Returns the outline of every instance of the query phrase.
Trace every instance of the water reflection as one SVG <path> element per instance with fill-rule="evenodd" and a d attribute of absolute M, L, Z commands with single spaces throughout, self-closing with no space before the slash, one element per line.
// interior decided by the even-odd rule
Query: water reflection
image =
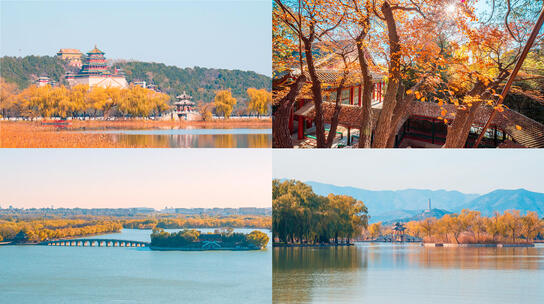
<path fill-rule="evenodd" d="M 209 134 L 198 135 L 192 134 L 177 135 L 175 134 L 163 135 L 121 134 L 106 134 L 111 137 L 115 143 L 125 146 L 140 148 L 148 147 L 165 148 L 270 148 L 272 143 L 272 136 L 269 134 Z"/>
<path fill-rule="evenodd" d="M 273 295 L 274 303 L 350 303 L 355 302 L 382 303 L 544 303 L 544 291 L 541 285 L 544 279 L 544 246 L 532 248 L 427 248 L 417 245 L 373 244 L 361 243 L 354 247 L 332 248 L 273 248 Z"/>

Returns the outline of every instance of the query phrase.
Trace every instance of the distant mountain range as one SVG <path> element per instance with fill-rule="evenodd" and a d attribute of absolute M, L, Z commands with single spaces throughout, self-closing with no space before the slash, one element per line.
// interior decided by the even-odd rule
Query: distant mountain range
<path fill-rule="evenodd" d="M 523 213 L 534 211 L 544 217 L 544 193 L 532 192 L 524 189 L 508 190 L 496 190 L 484 195 L 472 194 L 467 194 L 457 191 L 413 189 L 390 191 L 375 191 L 352 187 L 341 186 L 311 181 L 306 182 L 317 194 L 326 195 L 330 193 L 348 195 L 364 202 L 369 210 L 370 222 L 390 222 L 398 220 L 404 221 L 420 219 L 428 216 L 441 217 L 448 213 L 459 212 L 463 209 L 479 210 L 484 216 L 491 216 L 495 211 L 502 212 L 507 210 L 516 209 Z M 423 214 L 424 210 L 428 209 L 428 202 L 431 198 L 431 213 Z"/>
<path fill-rule="evenodd" d="M 479 211 L 486 215 L 491 215 L 496 211 L 502 212 L 506 210 L 514 209 L 519 210 L 523 213 L 527 211 L 532 211 L 537 212 L 540 216 L 544 216 L 544 193 L 532 192 L 524 189 L 508 190 L 504 190 L 496 190 L 484 195 L 480 196 L 466 204 L 459 207 L 456 211 L 466 208 Z"/>

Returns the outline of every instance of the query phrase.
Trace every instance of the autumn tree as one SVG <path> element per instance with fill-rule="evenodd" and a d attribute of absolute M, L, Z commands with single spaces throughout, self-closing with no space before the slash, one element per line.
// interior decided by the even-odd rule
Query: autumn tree
<path fill-rule="evenodd" d="M 368 229 L 369 235 L 370 233 L 371 238 L 375 239 L 380 236 L 382 235 L 382 224 L 381 222 L 377 222 L 370 225 L 369 225 Z"/>
<path fill-rule="evenodd" d="M 14 108 L 16 102 L 15 97 L 17 93 L 17 85 L 13 83 L 4 81 L 4 78 L 0 77 L 0 104 L 1 118 L 5 118 Z"/>
<path fill-rule="evenodd" d="M 232 112 L 233 108 L 237 101 L 236 98 L 232 97 L 230 89 L 228 90 L 220 90 L 216 92 L 216 95 L 214 101 L 215 108 L 217 113 L 227 119 L 229 118 Z"/>
<path fill-rule="evenodd" d="M 264 89 L 247 88 L 247 93 L 250 99 L 248 106 L 248 112 L 254 112 L 258 114 L 258 116 L 267 114 L 272 100 L 272 94 Z"/>

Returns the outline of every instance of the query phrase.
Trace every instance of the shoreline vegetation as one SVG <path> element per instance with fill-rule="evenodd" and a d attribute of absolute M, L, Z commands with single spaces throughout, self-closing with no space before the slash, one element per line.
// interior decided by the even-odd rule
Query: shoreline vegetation
<path fill-rule="evenodd" d="M 423 238 L 423 243 L 465 245 L 469 244 L 480 245 L 489 245 L 491 246 L 502 245 L 532 244 L 535 239 L 542 239 L 544 236 L 544 219 L 539 219 L 537 212 L 529 212 L 522 216 L 518 210 L 509 210 L 502 213 L 497 212 L 491 217 L 482 216 L 479 211 L 465 209 L 458 214 L 448 214 L 439 219 L 433 218 L 429 218 L 419 221 L 412 221 L 405 224 L 408 234 Z"/>
<path fill-rule="evenodd" d="M 517 210 L 508 210 L 502 213 L 497 212 L 491 217 L 482 216 L 479 211 L 464 209 L 458 214 L 447 214 L 440 218 L 427 217 L 422 220 L 383 226 L 381 222 L 367 225 L 369 217 L 364 203 L 346 195 L 334 195 L 322 196 L 315 194 L 310 186 L 295 180 L 282 181 L 273 179 L 273 215 L 272 222 L 274 247 L 322 247 L 349 246 L 358 241 L 367 242 L 418 243 L 428 247 L 458 247 L 462 248 L 479 247 L 532 247 L 534 242 L 544 240 L 544 219 L 539 218 L 537 213 L 529 211 L 524 216 Z"/>
<path fill-rule="evenodd" d="M 195 251 L 214 250 L 260 250 L 265 248 L 270 238 L 261 231 L 255 230 L 247 234 L 235 232 L 230 228 L 221 230 L 217 229 L 212 233 L 201 233 L 200 231 L 192 229 L 184 229 L 180 231 L 171 233 L 167 232 L 160 228 L 154 228 L 151 237 L 150 250 L 157 250 Z"/>
<path fill-rule="evenodd" d="M 115 141 L 110 134 L 76 132 L 85 130 L 130 129 L 186 129 L 190 128 L 205 129 L 234 129 L 238 128 L 265 129 L 271 128 L 271 118 L 216 119 L 209 121 L 183 121 L 132 119 L 124 120 L 69 120 L 69 125 L 58 126 L 52 125 L 43 125 L 41 121 L 0 121 L 0 148 L 78 148 L 84 147 L 89 148 L 143 148 L 149 146 L 132 143 Z"/>
<path fill-rule="evenodd" d="M 33 216 L 18 217 L 14 216 L 0 216 L 0 243 L 7 244 L 38 244 L 46 240 L 56 240 L 76 238 L 120 232 L 123 228 L 130 229 L 161 229 L 214 228 L 218 229 L 223 227 L 238 228 L 254 228 L 271 229 L 271 216 L 259 215 L 233 215 L 231 216 L 179 216 L 173 217 L 162 216 L 139 218 L 120 218 L 100 216 L 82 216 L 70 218 L 49 218 Z"/>
<path fill-rule="evenodd" d="M 363 202 L 346 195 L 338 195 L 330 194 L 326 197 L 315 194 L 311 187 L 299 181 L 291 180 L 282 182 L 277 179 L 273 179 L 273 214 L 272 218 L 273 236 L 273 246 L 297 246 L 308 247 L 339 246 L 349 246 L 353 238 L 361 234 L 367 226 L 368 220 L 367 209 Z"/>

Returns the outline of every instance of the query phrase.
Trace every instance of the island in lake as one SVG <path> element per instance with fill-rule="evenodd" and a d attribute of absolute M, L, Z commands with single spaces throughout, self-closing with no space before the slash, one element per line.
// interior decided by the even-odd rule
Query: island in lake
<path fill-rule="evenodd" d="M 214 250 L 260 250 L 266 247 L 269 237 L 261 231 L 255 230 L 248 234 L 233 232 L 233 228 L 217 230 L 213 233 L 201 233 L 200 231 L 192 229 L 184 229 L 180 231 L 171 233 L 167 232 L 160 228 L 156 228 L 151 235 L 151 240 L 150 249 L 155 250 L 172 250 L 191 251 Z"/>

